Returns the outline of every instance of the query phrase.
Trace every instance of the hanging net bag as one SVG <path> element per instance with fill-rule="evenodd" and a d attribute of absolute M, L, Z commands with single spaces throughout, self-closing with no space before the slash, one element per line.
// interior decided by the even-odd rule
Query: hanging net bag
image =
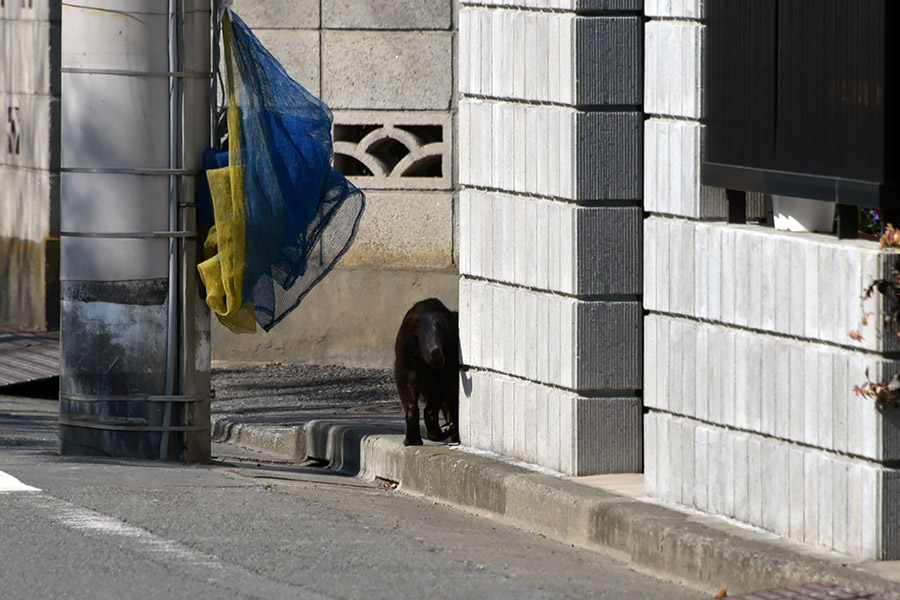
<path fill-rule="evenodd" d="M 197 266 L 207 294 L 207 303 L 225 326 L 237 333 L 255 332 L 257 322 L 266 332 L 279 323 L 334 266 L 354 240 L 365 205 L 364 195 L 332 166 L 331 110 L 288 76 L 283 67 L 270 54 L 237 15 L 228 10 L 222 22 L 226 71 L 228 150 L 207 152 L 205 163 L 212 217 L 211 227 L 204 246 L 205 261 Z"/>

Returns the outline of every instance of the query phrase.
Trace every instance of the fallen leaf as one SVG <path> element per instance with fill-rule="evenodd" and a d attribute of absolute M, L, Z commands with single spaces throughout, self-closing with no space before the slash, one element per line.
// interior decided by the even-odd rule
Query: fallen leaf
<path fill-rule="evenodd" d="M 726 598 L 727 596 L 727 585 L 723 585 L 723 586 L 719 591 L 714 597 L 715 598 Z"/>

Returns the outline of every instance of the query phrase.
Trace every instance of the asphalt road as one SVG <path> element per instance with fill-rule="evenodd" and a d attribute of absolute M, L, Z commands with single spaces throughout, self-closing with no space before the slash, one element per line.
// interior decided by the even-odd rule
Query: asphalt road
<path fill-rule="evenodd" d="M 504 599 L 581 598 L 696 599 L 704 596 L 696 591 L 639 573 L 606 555 L 547 540 L 538 533 L 516 530 L 459 510 L 412 497 L 391 488 L 338 475 L 312 465 L 274 464 L 227 446 L 214 446 L 214 464 L 204 466 L 57 457 L 53 403 L 0 398 L 0 471 L 16 479 L 0 477 L 0 490 L 18 488 L 16 481 L 41 491 L 0 491 L 0 594 L 5 598 L 193 598 L 355 598 Z"/>

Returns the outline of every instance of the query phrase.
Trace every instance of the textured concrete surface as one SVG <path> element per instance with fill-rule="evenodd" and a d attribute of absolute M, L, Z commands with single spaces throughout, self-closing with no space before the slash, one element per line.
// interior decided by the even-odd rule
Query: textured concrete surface
<path fill-rule="evenodd" d="M 390 373 L 384 370 L 311 369 L 282 366 L 242 367 L 222 364 L 213 369 L 217 398 L 213 402 L 214 438 L 272 452 L 289 461 L 305 455 L 329 462 L 335 469 L 398 483 L 400 490 L 455 505 L 565 542 L 612 552 L 636 566 L 679 578 L 708 590 L 710 595 L 726 583 L 731 594 L 827 580 L 900 598 L 900 570 L 889 563 L 868 564 L 765 534 L 732 526 L 714 518 L 697 516 L 573 481 L 548 472 L 538 472 L 492 455 L 436 444 L 414 447 L 402 446 L 402 413 L 392 389 Z M 282 446 L 272 443 L 281 437 Z"/>
<path fill-rule="evenodd" d="M 447 110 L 451 107 L 453 92 L 453 35 L 449 32 L 413 32 L 345 31 L 331 30 L 323 32 L 322 47 L 322 98 L 332 109 L 433 110 Z"/>
<path fill-rule="evenodd" d="M 342 29 L 430 30 L 449 30 L 452 25 L 453 2 L 446 0 L 419 0 L 415 2 L 399 2 L 395 0 L 322 0 L 322 23 L 325 28 Z"/>
<path fill-rule="evenodd" d="M 387 191 L 383 192 L 367 192 L 366 197 L 367 202 L 356 241 L 340 261 L 340 266 L 346 268 L 401 269 L 454 269 L 454 200 L 451 192 L 423 192 Z"/>
<path fill-rule="evenodd" d="M 412 270 L 335 269 L 320 284 L 313 288 L 297 309 L 269 333 L 261 331 L 251 335 L 234 335 L 213 319 L 212 358 L 221 360 L 328 364 L 335 363 L 387 368 L 393 364 L 396 333 L 405 313 L 416 301 L 435 296 L 452 309 L 456 309 L 458 294 L 458 275 L 452 271 Z"/>

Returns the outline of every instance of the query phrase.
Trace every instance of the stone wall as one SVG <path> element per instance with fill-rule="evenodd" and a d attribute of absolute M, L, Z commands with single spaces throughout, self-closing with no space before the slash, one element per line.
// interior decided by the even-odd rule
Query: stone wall
<path fill-rule="evenodd" d="M 899 370 L 896 336 L 881 329 L 879 317 L 872 318 L 859 343 L 848 336 L 862 318 L 860 295 L 869 281 L 886 273 L 889 259 L 874 242 L 841 240 L 829 235 L 781 233 L 763 225 L 726 225 L 724 191 L 703 187 L 698 179 L 704 127 L 704 4 L 700 1 L 647 1 L 645 39 L 645 208 L 650 214 L 644 223 L 644 343 L 645 463 L 647 493 L 661 500 L 728 517 L 781 535 L 867 559 L 900 559 L 900 428 L 900 410 L 879 411 L 873 401 L 853 394 L 852 387 L 865 381 L 866 368 L 875 382 L 886 379 Z M 747 210 L 761 217 L 762 200 L 756 196 Z M 879 313 L 876 297 L 865 308 Z"/>
<path fill-rule="evenodd" d="M 367 204 L 356 242 L 329 276 L 313 290 L 300 306 L 271 332 L 237 337 L 215 325 L 213 358 L 239 360 L 283 360 L 287 362 L 335 362 L 384 367 L 393 364 L 393 342 L 404 313 L 414 302 L 434 295 L 456 310 L 458 273 L 456 231 L 457 211 L 455 156 L 456 1 L 452 0 L 420 0 L 412 3 L 389 0 L 235 0 L 233 8 L 298 82 L 327 103 L 334 112 L 335 165 L 366 193 Z"/>
<path fill-rule="evenodd" d="M 59 148 L 59 69 L 60 3 L 54 0 L 1 0 L 0 5 L 0 108 L 0 224 L 0 323 L 8 323 L 28 329 L 57 329 L 59 321 Z"/>
<path fill-rule="evenodd" d="M 641 277 L 642 35 L 641 2 L 633 0 L 549 0 L 513 1 L 463 0 L 460 12 L 460 320 L 462 356 L 461 433 L 462 443 L 572 474 L 641 471 L 642 462 L 641 433 Z"/>

